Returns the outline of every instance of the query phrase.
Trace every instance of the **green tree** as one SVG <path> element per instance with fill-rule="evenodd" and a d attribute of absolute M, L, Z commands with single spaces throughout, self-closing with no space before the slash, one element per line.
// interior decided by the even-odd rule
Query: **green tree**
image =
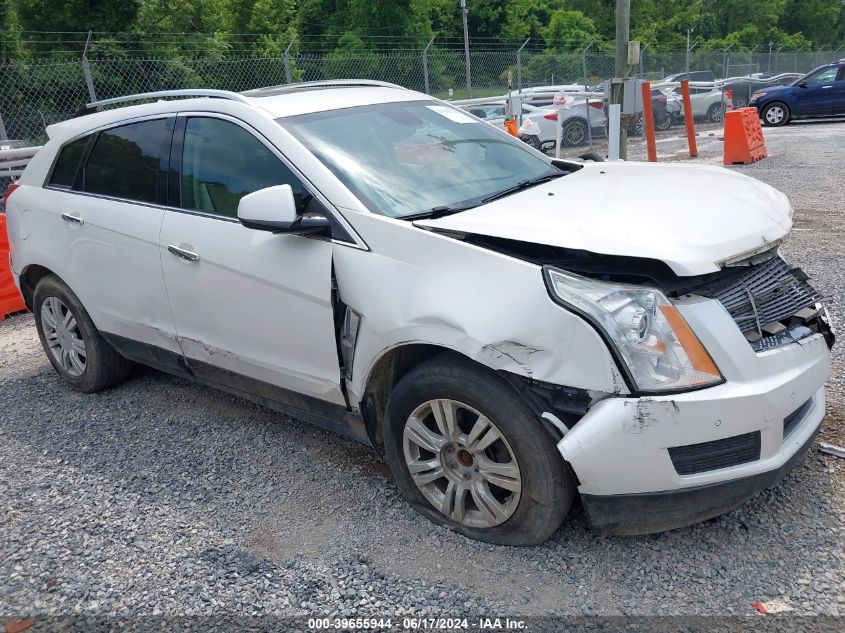
<path fill-rule="evenodd" d="M 791 33 L 800 32 L 814 44 L 819 47 L 834 44 L 839 45 L 843 24 L 843 15 L 845 11 L 845 4 L 840 0 L 789 0 L 778 23 L 778 27 L 782 30 Z"/>
<path fill-rule="evenodd" d="M 295 32 L 296 0 L 256 0 L 252 8 L 252 14 L 247 26 L 249 33 L 259 34 L 254 47 L 254 52 L 259 55 L 265 57 L 281 56 L 292 39 Z"/>
<path fill-rule="evenodd" d="M 21 24 L 17 9 L 13 0 L 0 0 L 0 64 L 7 64 L 14 60 L 20 59 L 23 55 L 23 48 L 21 40 Z"/>
<path fill-rule="evenodd" d="M 559 10 L 552 13 L 548 26 L 543 33 L 547 48 L 560 51 L 571 50 L 584 47 L 592 41 L 601 39 L 592 20 L 579 11 Z"/>

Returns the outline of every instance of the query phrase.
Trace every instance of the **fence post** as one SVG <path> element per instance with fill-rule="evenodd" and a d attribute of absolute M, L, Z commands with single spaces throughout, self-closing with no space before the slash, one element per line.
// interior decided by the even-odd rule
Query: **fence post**
<path fill-rule="evenodd" d="M 583 50 L 581 54 L 582 60 L 582 68 L 584 83 L 585 92 L 587 88 L 587 68 L 586 55 L 591 46 L 595 43 L 592 40 Z"/>
<path fill-rule="evenodd" d="M 735 42 L 729 45 L 723 52 L 723 78 L 727 79 L 729 76 L 729 62 L 728 53 L 731 49 L 734 46 Z"/>
<path fill-rule="evenodd" d="M 8 138 L 7 134 L 2 115 L 2 113 L 0 113 L 0 141 L 5 140 L 9 139 Z"/>
<path fill-rule="evenodd" d="M 297 39 L 298 35 L 295 33 L 291 41 L 284 51 L 284 63 L 285 69 L 286 83 L 289 84 L 293 83 L 291 66 L 290 63 L 290 52 L 293 46 Z"/>
<path fill-rule="evenodd" d="M 89 63 L 87 57 L 92 37 L 92 31 L 89 29 L 82 56 L 82 65 L 91 104 L 92 103 L 98 101 L 96 94 Z"/>
<path fill-rule="evenodd" d="M 428 67 L 428 52 L 434 41 L 436 36 L 433 36 L 427 45 L 424 49 L 422 55 L 423 68 L 424 80 L 424 88 L 426 94 L 430 94 L 429 65 Z"/>
<path fill-rule="evenodd" d="M 648 44 L 645 44 L 640 51 L 640 78 L 644 80 L 644 58 L 645 52 L 648 47 Z"/>
<path fill-rule="evenodd" d="M 775 72 L 780 74 L 779 57 L 780 52 L 783 48 L 787 45 L 781 45 L 777 50 L 776 48 L 775 57 Z"/>
<path fill-rule="evenodd" d="M 799 47 L 794 53 L 794 72 L 797 73 L 798 71 L 798 53 L 803 50 L 803 47 Z"/>
<path fill-rule="evenodd" d="M 527 38 L 523 44 L 518 48 L 517 53 L 517 85 L 518 91 L 521 95 L 522 87 L 522 51 L 526 45 L 530 42 L 530 38 Z"/>

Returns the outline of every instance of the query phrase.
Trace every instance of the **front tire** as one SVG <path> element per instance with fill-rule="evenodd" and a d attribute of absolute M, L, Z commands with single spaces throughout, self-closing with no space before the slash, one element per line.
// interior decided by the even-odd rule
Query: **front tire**
<path fill-rule="evenodd" d="M 780 102 L 773 102 L 764 107 L 761 114 L 761 119 L 764 125 L 772 127 L 777 127 L 785 125 L 789 121 L 790 113 L 788 106 Z"/>
<path fill-rule="evenodd" d="M 49 275 L 39 281 L 34 294 L 34 313 L 38 335 L 48 359 L 62 379 L 73 388 L 84 393 L 92 393 L 120 383 L 126 378 L 131 368 L 131 362 L 118 354 L 102 337 L 90 317 L 73 291 L 57 277 Z"/>
<path fill-rule="evenodd" d="M 724 114 L 724 109 L 722 103 L 715 103 L 708 107 L 706 114 L 707 121 L 714 123 L 718 123 L 722 122 Z"/>
<path fill-rule="evenodd" d="M 385 419 L 385 448 L 388 462 L 399 487 L 413 508 L 432 521 L 474 539 L 496 544 L 524 546 L 542 543 L 557 530 L 570 508 L 575 494 L 575 488 L 551 436 L 527 405 L 503 378 L 460 357 L 445 353 L 419 365 L 402 378 L 390 396 Z"/>

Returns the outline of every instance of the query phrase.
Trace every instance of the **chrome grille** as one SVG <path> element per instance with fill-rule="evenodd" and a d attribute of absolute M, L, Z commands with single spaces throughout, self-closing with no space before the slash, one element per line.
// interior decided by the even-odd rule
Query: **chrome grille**
<path fill-rule="evenodd" d="M 807 281 L 807 276 L 800 268 L 792 267 L 779 257 L 775 257 L 765 262 L 751 266 L 747 272 L 712 292 L 709 296 L 721 302 L 734 319 L 741 330 L 756 349 L 770 347 L 770 337 L 778 337 L 793 325 L 792 319 L 804 309 L 813 307 L 821 301 L 822 297 Z"/>

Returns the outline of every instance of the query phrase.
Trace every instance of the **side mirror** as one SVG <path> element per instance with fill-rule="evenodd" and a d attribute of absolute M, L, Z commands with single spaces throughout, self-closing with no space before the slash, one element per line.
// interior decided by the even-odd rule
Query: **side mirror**
<path fill-rule="evenodd" d="M 802 81 L 798 83 L 798 86 L 802 88 L 807 88 L 808 86 L 806 82 L 804 81 Z"/>
<path fill-rule="evenodd" d="M 251 229 L 269 231 L 275 233 L 297 234 L 301 235 L 330 232 L 331 226 L 327 217 L 312 214 L 307 216 L 298 215 L 295 199 L 290 185 L 279 185 L 259 190 L 243 197 L 239 202 L 237 216 L 242 225 Z"/>

